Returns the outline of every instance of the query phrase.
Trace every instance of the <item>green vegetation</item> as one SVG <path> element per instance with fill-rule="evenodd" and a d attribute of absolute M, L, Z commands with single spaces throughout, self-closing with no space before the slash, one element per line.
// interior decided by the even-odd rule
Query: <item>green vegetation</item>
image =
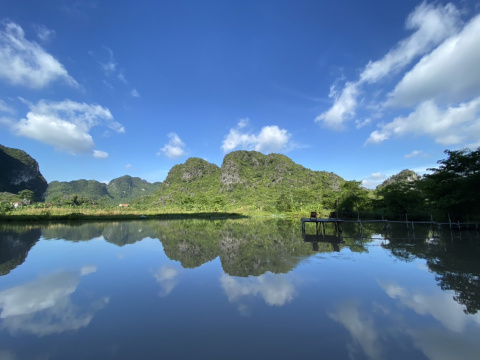
<path fill-rule="evenodd" d="M 418 188 L 425 194 L 426 202 L 427 206 L 441 213 L 447 213 L 460 219 L 465 219 L 469 216 L 474 217 L 480 215 L 480 147 L 473 151 L 467 149 L 455 151 L 445 150 L 449 158 L 438 161 L 439 167 L 432 169 L 433 173 L 425 176 L 418 184 Z"/>
<path fill-rule="evenodd" d="M 153 194 L 159 187 L 161 183 L 150 183 L 137 177 L 132 177 L 127 175 L 112 180 L 108 185 L 94 180 L 78 180 L 67 182 L 62 182 L 54 181 L 49 184 L 45 196 L 45 202 L 57 205 L 74 205 L 78 206 L 84 204 L 108 206 L 109 205 L 117 205 L 120 203 L 127 203 L 145 195 Z"/>
<path fill-rule="evenodd" d="M 320 217 L 338 216 L 342 218 L 354 217 L 371 218 L 405 219 L 406 213 L 409 220 L 430 220 L 431 216 L 440 221 L 451 219 L 462 221 L 478 219 L 480 214 L 480 198 L 478 185 L 480 178 L 480 149 L 474 150 L 445 151 L 449 158 L 439 161 L 439 168 L 430 169 L 432 173 L 421 177 L 410 170 L 404 170 L 388 179 L 374 190 L 364 189 L 359 181 L 346 181 L 335 174 L 323 171 L 313 171 L 295 163 L 286 156 L 278 154 L 265 155 L 254 151 L 236 151 L 226 155 L 221 167 L 199 158 L 190 158 L 185 163 L 174 166 L 163 183 L 149 183 L 142 179 L 125 176 L 113 180 L 107 185 L 94 180 L 79 180 L 68 182 L 54 181 L 48 185 L 45 203 L 35 203 L 26 206 L 38 197 L 32 189 L 19 189 L 16 194 L 11 192 L 0 193 L 0 216 L 4 219 L 15 217 L 27 219 L 72 219 L 114 216 L 128 218 L 143 215 L 217 213 L 238 213 L 246 215 L 269 215 L 306 216 L 312 211 L 317 211 Z M 19 150 L 20 158 L 31 164 L 35 161 Z M 14 209 L 13 202 L 21 202 L 21 207 Z M 126 203 L 129 207 L 118 207 Z"/>
<path fill-rule="evenodd" d="M 393 214 L 397 216 L 407 213 L 426 220 L 432 216 L 437 220 L 445 221 L 449 219 L 457 221 L 480 220 L 480 214 L 480 163 L 480 148 L 472 151 L 468 149 L 454 151 L 446 150 L 447 159 L 438 160 L 439 168 L 428 169 L 433 173 L 425 175 L 421 178 L 406 171 L 394 181 L 389 181 L 381 186 L 376 189 L 377 198 L 374 207 L 377 211 L 381 210 L 386 214 Z"/>

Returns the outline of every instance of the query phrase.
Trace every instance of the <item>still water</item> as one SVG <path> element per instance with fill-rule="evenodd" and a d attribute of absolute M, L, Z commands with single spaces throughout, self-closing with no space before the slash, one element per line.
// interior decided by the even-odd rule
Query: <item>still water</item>
<path fill-rule="evenodd" d="M 315 237 L 307 223 L 307 236 L 302 236 L 300 221 L 243 219 L 239 220 L 191 220 L 40 224 L 0 224 L 0 360 L 42 359 L 290 359 L 294 358 L 365 359 L 480 359 L 480 238 L 477 232 L 453 232 L 417 226 L 408 232 L 403 226 L 385 229 L 380 225 L 365 225 L 362 230 L 355 224 L 346 224 L 341 238 L 328 229 L 325 236 Z"/>

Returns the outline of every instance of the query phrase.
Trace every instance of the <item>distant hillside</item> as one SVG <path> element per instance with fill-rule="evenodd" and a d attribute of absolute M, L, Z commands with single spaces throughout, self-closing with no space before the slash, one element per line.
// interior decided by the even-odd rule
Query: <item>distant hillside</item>
<path fill-rule="evenodd" d="M 420 176 L 418 174 L 411 170 L 406 169 L 390 177 L 376 187 L 376 190 L 380 190 L 382 189 L 387 185 L 395 183 L 411 183 L 415 181 L 420 179 Z"/>
<path fill-rule="evenodd" d="M 35 199 L 39 201 L 43 200 L 48 185 L 46 180 L 40 172 L 38 162 L 25 152 L 21 150 L 7 147 L 0 145 L 0 166 L 1 170 L 0 175 L 0 192 L 5 192 L 17 194 L 19 191 L 26 190 L 32 190 L 35 195 Z"/>
<path fill-rule="evenodd" d="M 112 180 L 108 185 L 94 180 L 78 180 L 67 182 L 54 181 L 48 184 L 48 188 L 46 194 L 46 202 L 61 202 L 62 199 L 67 199 L 75 195 L 79 197 L 109 204 L 122 203 L 127 203 L 140 196 L 153 194 L 159 187 L 161 183 L 150 183 L 137 177 L 131 177 L 127 175 Z"/>
<path fill-rule="evenodd" d="M 76 195 L 88 199 L 97 201 L 102 200 L 111 200 L 114 198 L 108 193 L 106 185 L 95 180 L 83 180 L 77 180 L 66 182 L 53 181 L 48 184 L 48 188 L 46 192 L 45 201 L 48 202 L 57 202 L 64 198 L 68 198 L 73 195 Z"/>
<path fill-rule="evenodd" d="M 122 200 L 129 201 L 135 198 L 146 195 L 150 195 L 160 188 L 161 182 L 150 183 L 138 177 L 133 177 L 126 175 L 121 177 L 111 180 L 106 187 L 107 192 L 113 199 L 118 200 Z"/>
<path fill-rule="evenodd" d="M 343 183 L 344 179 L 335 174 L 322 171 L 313 171 L 295 163 L 286 156 L 278 154 L 265 155 L 255 151 L 236 151 L 226 155 L 221 167 L 198 158 L 190 158 L 183 164 L 174 166 L 170 171 L 166 179 L 151 201 L 158 205 L 180 204 L 184 206 L 199 209 L 204 205 L 218 204 L 219 207 L 232 204 L 254 206 L 265 209 L 274 207 L 291 206 L 295 204 L 302 204 L 312 203 L 313 209 L 318 208 L 319 204 L 324 207 L 332 207 Z"/>
<path fill-rule="evenodd" d="M 188 158 L 184 164 L 175 165 L 169 172 L 166 178 L 155 195 L 156 200 L 153 200 L 159 205 L 183 204 L 187 205 L 196 199 L 197 203 L 202 202 L 207 202 L 209 197 L 213 197 L 219 194 L 220 186 L 219 180 L 220 178 L 220 168 L 216 165 L 199 158 Z"/>

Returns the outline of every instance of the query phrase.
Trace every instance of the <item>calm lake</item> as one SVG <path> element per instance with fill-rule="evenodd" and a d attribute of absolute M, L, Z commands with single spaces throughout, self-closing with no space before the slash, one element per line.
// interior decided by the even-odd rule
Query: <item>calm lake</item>
<path fill-rule="evenodd" d="M 460 232 L 415 225 L 415 231 L 399 224 L 386 229 L 380 224 L 365 224 L 362 230 L 357 224 L 344 224 L 341 238 L 328 227 L 325 236 L 315 237 L 315 225 L 307 224 L 306 237 L 302 234 L 300 221 L 243 219 L 239 220 L 146 220 L 119 222 L 0 224 L 0 360 L 145 359 L 407 359 L 480 359 L 480 236 L 478 232 Z"/>

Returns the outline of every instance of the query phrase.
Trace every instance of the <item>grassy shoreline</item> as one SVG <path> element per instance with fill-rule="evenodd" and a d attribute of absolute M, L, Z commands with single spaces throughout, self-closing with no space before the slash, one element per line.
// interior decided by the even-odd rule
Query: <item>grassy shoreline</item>
<path fill-rule="evenodd" d="M 236 219 L 254 217 L 279 217 L 300 218 L 301 214 L 273 214 L 246 208 L 241 208 L 230 211 L 187 211 L 180 209 L 163 209 L 160 211 L 157 209 L 145 209 L 125 208 L 121 209 L 113 208 L 109 209 L 101 208 L 94 209 L 88 208 L 65 208 L 61 207 L 41 208 L 26 208 L 12 210 L 0 215 L 0 222 L 25 221 L 42 221 L 109 220 L 128 220 L 151 219 L 165 220 L 178 219 Z"/>
<path fill-rule="evenodd" d="M 67 221 L 78 220 L 82 221 L 87 220 L 128 220 L 151 219 L 165 220 L 178 219 L 230 219 L 247 218 L 247 215 L 237 213 L 211 212 L 185 213 L 163 213 L 146 215 L 142 213 L 134 213 L 120 214 L 116 213 L 86 214 L 79 212 L 74 212 L 67 214 L 47 214 L 43 213 L 33 214 L 10 214 L 0 215 L 0 222 L 25 221 Z"/>

